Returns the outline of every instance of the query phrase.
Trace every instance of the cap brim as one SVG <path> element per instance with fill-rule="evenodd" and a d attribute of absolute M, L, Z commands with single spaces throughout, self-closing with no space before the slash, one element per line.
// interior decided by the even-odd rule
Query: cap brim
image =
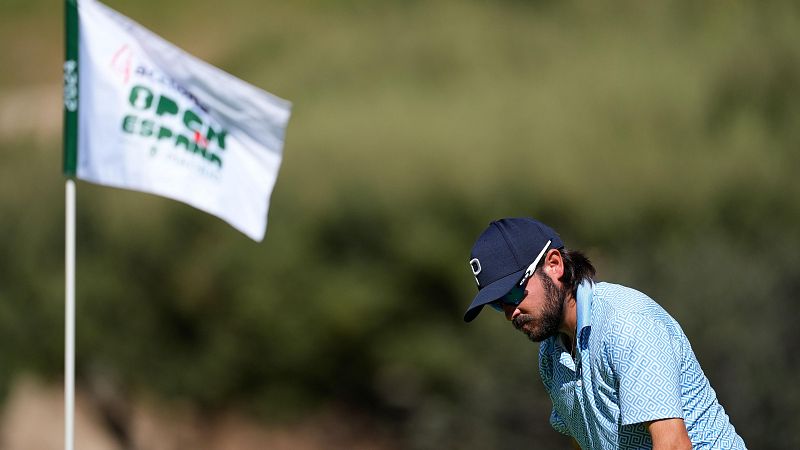
<path fill-rule="evenodd" d="M 506 276 L 488 285 L 480 290 L 469 307 L 464 316 L 464 322 L 471 322 L 481 311 L 483 306 L 496 300 L 507 294 L 519 281 L 525 272 L 524 269 Z"/>

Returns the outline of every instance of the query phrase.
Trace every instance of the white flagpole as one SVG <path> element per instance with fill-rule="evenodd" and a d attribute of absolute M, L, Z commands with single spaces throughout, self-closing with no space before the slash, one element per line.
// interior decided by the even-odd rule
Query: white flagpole
<path fill-rule="evenodd" d="M 75 202 L 75 182 L 69 178 L 66 182 L 66 221 L 65 252 L 66 284 L 65 323 L 65 450 L 74 450 L 74 413 L 75 409 L 74 400 L 75 334 Z"/>

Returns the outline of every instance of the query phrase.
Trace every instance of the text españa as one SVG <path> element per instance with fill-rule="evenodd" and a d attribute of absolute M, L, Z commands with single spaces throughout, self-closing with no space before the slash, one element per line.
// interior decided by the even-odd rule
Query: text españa
<path fill-rule="evenodd" d="M 157 95 L 148 87 L 141 85 L 134 85 L 131 90 L 128 99 L 129 104 L 138 113 L 126 115 L 121 122 L 123 132 L 153 139 L 158 143 L 165 139 L 172 142 L 175 147 L 181 147 L 188 152 L 199 155 L 211 163 L 222 167 L 222 157 L 219 151 L 225 151 L 227 131 L 205 123 L 199 115 L 191 109 L 181 109 L 176 101 L 162 94 Z M 179 117 L 184 129 L 175 130 L 165 124 L 169 117 Z"/>

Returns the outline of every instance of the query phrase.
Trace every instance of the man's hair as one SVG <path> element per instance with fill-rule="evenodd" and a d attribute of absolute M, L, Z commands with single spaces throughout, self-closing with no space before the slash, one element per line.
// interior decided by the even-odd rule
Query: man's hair
<path fill-rule="evenodd" d="M 564 272 L 562 276 L 559 280 L 565 289 L 569 289 L 573 296 L 577 296 L 577 287 L 585 280 L 594 280 L 596 270 L 586 255 L 579 251 L 565 248 L 557 249 L 561 254 L 564 266 Z"/>

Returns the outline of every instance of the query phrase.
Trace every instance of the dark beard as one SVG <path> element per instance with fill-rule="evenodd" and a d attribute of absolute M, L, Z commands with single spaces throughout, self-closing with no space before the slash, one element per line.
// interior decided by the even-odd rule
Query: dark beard
<path fill-rule="evenodd" d="M 528 336 L 529 339 L 534 342 L 540 342 L 552 336 L 556 335 L 563 318 L 564 304 L 566 300 L 566 289 L 560 288 L 547 276 L 539 272 L 537 274 L 543 285 L 545 296 L 545 301 L 540 318 L 530 314 L 521 314 L 512 320 L 512 324 L 519 330 Z"/>

